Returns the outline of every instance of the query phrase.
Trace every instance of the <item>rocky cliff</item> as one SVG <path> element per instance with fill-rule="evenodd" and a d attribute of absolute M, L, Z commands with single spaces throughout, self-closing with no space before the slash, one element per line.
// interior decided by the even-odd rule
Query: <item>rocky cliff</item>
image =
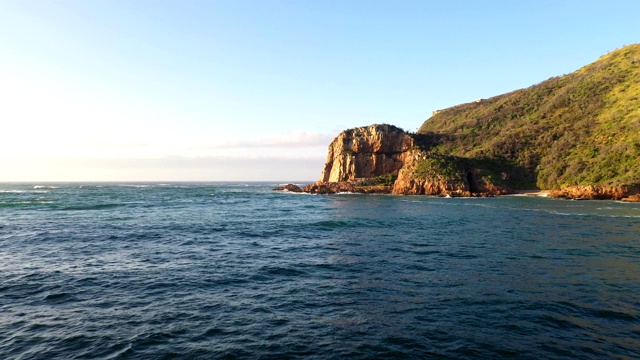
<path fill-rule="evenodd" d="M 473 158 L 460 157 L 439 152 L 436 141 L 428 136 L 417 134 L 410 134 L 394 126 L 385 124 L 369 126 L 346 130 L 336 137 L 329 147 L 327 161 L 319 181 L 305 187 L 301 190 L 310 193 L 328 194 L 341 192 L 364 193 L 388 193 L 402 195 L 465 196 L 491 196 L 508 194 L 518 187 L 520 180 L 520 168 L 501 159 Z M 640 186 L 586 185 L 584 186 L 571 186 L 549 192 L 550 197 L 573 199 L 609 199 L 640 202 Z"/>
<path fill-rule="evenodd" d="M 392 125 L 373 125 L 366 127 L 362 127 L 344 131 L 333 140 L 328 149 L 327 161 L 319 181 L 324 182 L 342 182 L 355 179 L 368 178 L 389 174 L 396 174 L 402 168 L 406 152 L 414 146 L 414 139 L 402 130 Z"/>
<path fill-rule="evenodd" d="M 429 151 L 428 140 L 424 137 L 410 134 L 394 126 L 383 124 L 346 130 L 336 137 L 329 147 L 327 161 L 319 181 L 304 188 L 305 192 L 316 193 L 355 192 L 362 193 L 387 193 L 413 195 L 486 196 L 507 193 L 508 189 L 495 183 L 483 174 L 481 170 L 461 159 L 444 156 Z"/>

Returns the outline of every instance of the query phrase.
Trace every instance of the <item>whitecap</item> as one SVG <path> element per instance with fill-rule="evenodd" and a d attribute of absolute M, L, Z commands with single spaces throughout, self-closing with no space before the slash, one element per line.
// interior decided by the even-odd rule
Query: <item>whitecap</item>
<path fill-rule="evenodd" d="M 46 190 L 0 190 L 0 193 L 47 193 L 50 191 Z"/>

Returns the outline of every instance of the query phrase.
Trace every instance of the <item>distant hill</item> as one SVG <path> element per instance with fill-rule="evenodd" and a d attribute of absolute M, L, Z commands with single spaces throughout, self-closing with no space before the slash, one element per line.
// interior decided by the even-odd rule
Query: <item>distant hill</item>
<path fill-rule="evenodd" d="M 474 159 L 496 164 L 510 172 L 507 183 L 511 188 L 525 188 L 558 189 L 579 185 L 640 186 L 640 44 L 634 44 L 614 51 L 573 73 L 559 77 L 554 77 L 528 88 L 438 111 L 420 127 L 418 132 L 430 152 L 467 159 Z"/>

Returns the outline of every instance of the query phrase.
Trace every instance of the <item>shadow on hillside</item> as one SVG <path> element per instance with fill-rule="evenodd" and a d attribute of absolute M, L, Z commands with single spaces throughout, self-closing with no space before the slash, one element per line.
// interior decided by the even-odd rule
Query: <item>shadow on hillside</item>
<path fill-rule="evenodd" d="M 493 183 L 502 185 L 513 190 L 524 190 L 537 189 L 536 182 L 536 174 L 531 170 L 503 158 L 468 158 L 464 160 L 464 167 L 467 173 L 478 173 L 491 179 Z"/>
<path fill-rule="evenodd" d="M 417 147 L 424 150 L 428 150 L 441 144 L 449 142 L 452 140 L 452 137 L 448 135 L 436 133 L 416 133 L 411 135 L 414 140 Z"/>

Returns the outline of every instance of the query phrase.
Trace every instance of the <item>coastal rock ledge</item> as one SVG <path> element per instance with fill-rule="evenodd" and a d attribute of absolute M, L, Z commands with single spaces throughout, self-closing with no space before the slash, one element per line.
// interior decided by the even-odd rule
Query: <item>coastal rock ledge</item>
<path fill-rule="evenodd" d="M 620 200 L 628 202 L 640 202 L 640 189 L 633 187 L 629 187 L 619 186 L 619 187 L 600 185 L 590 185 L 586 186 L 571 186 L 561 190 L 554 190 L 549 192 L 548 197 L 561 198 L 580 200 L 605 200 L 609 199 L 614 200 Z"/>

